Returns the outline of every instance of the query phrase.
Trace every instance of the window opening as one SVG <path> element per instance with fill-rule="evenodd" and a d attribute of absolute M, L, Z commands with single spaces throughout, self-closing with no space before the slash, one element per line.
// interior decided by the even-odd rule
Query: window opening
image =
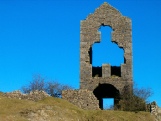
<path fill-rule="evenodd" d="M 112 39 L 111 35 L 112 31 L 111 27 L 102 25 L 99 30 L 101 34 L 100 37 L 101 41 L 98 43 L 94 43 L 92 47 L 89 51 L 90 53 L 90 62 L 92 65 L 92 77 L 102 77 L 102 64 L 110 64 L 111 66 L 111 76 L 114 75 L 121 77 L 121 69 L 120 65 L 125 62 L 124 57 L 124 52 L 122 48 L 119 48 L 117 44 L 111 41 Z"/>
<path fill-rule="evenodd" d="M 114 98 L 103 98 L 103 110 L 113 110 L 114 106 Z"/>

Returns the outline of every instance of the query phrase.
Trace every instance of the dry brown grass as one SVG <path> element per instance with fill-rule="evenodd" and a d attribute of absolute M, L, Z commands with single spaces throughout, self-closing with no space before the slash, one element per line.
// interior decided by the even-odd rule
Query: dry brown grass
<path fill-rule="evenodd" d="M 139 113 L 131 112 L 117 111 L 107 110 L 101 111 L 103 110 L 83 110 L 62 99 L 54 98 L 52 97 L 46 98 L 43 100 L 36 102 L 26 100 L 12 99 L 7 98 L 0 95 L 0 121 L 28 121 L 29 119 L 32 121 L 41 121 L 45 120 L 50 121 L 96 121 L 154 121 L 154 118 L 147 112 L 137 112 Z"/>

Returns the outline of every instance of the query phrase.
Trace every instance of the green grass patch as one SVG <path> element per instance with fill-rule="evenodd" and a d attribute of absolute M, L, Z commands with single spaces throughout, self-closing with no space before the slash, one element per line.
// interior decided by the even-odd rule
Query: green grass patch
<path fill-rule="evenodd" d="M 85 110 L 81 109 L 65 100 L 57 98 L 49 97 L 42 100 L 36 102 L 32 101 L 26 100 L 13 99 L 4 97 L 0 93 L 0 121 L 26 121 L 30 119 L 28 118 L 33 118 L 29 115 L 31 114 L 35 115 L 32 117 L 36 119 L 34 120 L 40 120 L 35 118 L 42 118 L 40 117 L 50 119 L 50 121 L 64 121 L 62 120 L 69 121 L 78 121 L 76 120 L 83 121 L 154 121 L 154 117 L 147 112 L 137 112 L 139 113 L 131 112 L 120 111 L 106 110 Z"/>

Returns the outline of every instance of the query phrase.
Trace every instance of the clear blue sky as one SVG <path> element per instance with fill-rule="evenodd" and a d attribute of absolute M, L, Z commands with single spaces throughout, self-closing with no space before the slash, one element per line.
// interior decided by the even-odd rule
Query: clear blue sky
<path fill-rule="evenodd" d="M 123 15 L 132 19 L 132 30 L 133 52 L 133 81 L 140 87 L 151 87 L 154 93 L 150 100 L 151 101 L 156 100 L 160 107 L 161 105 L 161 34 L 161 0 L 87 0 L 0 0 L 0 91 L 6 92 L 20 89 L 23 86 L 27 84 L 31 81 L 34 74 L 40 74 L 45 77 L 58 81 L 64 84 L 68 84 L 76 88 L 79 88 L 79 69 L 80 25 L 80 21 L 84 19 L 104 2 L 107 2 L 120 11 Z M 105 39 L 103 35 L 109 39 L 104 33 L 104 29 L 111 29 L 107 28 L 101 28 L 102 34 L 102 44 Z M 102 57 L 94 58 L 97 66 Z M 122 62 L 122 60 L 116 59 L 119 61 L 112 61 L 116 64 Z M 103 43 L 101 48 L 105 47 L 102 53 L 105 53 L 106 47 Z M 111 54 L 116 54 L 112 52 Z"/>

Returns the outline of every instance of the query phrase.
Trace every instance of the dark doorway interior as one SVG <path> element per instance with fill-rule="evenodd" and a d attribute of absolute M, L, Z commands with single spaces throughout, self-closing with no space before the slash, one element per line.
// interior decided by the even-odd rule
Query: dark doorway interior
<path fill-rule="evenodd" d="M 99 101 L 99 105 L 100 109 L 104 110 L 102 109 L 104 109 L 103 104 L 103 99 L 106 98 L 114 98 L 114 104 L 115 106 L 118 102 L 120 93 L 119 94 L 119 90 L 116 89 L 113 85 L 109 84 L 99 84 L 99 85 L 93 92 L 95 96 L 96 96 Z"/>

